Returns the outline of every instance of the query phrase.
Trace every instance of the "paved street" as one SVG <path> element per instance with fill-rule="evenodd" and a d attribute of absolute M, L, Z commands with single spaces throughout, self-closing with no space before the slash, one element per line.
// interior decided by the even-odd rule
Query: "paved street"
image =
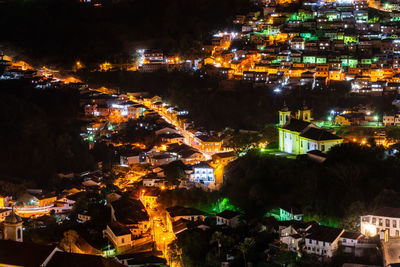
<path fill-rule="evenodd" d="M 391 239 L 387 242 L 383 242 L 382 244 L 384 261 L 384 266 L 388 266 L 388 265 L 396 263 L 400 263 L 400 239 Z"/>

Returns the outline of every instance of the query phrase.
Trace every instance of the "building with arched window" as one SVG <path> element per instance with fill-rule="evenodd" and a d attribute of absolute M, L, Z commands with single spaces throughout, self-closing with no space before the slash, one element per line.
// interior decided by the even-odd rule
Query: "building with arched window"
<path fill-rule="evenodd" d="M 330 150 L 330 148 L 343 142 L 343 138 L 322 129 L 311 123 L 311 110 L 305 105 L 297 111 L 296 118 L 292 117 L 291 112 L 285 104 L 284 106 L 279 112 L 279 149 L 284 152 L 297 155 L 300 154 L 305 154 L 310 151 L 317 150 L 322 152 L 326 152 Z"/>

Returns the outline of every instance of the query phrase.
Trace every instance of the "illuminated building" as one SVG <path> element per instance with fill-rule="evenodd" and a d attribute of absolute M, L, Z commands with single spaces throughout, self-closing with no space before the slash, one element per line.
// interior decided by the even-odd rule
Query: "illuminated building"
<path fill-rule="evenodd" d="M 23 222 L 21 218 L 12 210 L 12 211 L 5 219 L 3 223 L 3 239 L 6 240 L 10 240 L 19 242 L 23 242 Z"/>
<path fill-rule="evenodd" d="M 173 223 L 183 219 L 183 220 L 192 221 L 204 221 L 204 220 L 206 213 L 203 212 L 194 208 L 178 206 L 174 206 L 166 209 L 166 218 L 167 226 L 170 232 L 173 232 Z"/>
<path fill-rule="evenodd" d="M 280 124 L 279 129 L 279 150 L 292 154 L 306 154 L 308 151 L 317 150 L 324 152 L 329 151 L 331 147 L 339 144 L 343 142 L 343 138 L 321 129 L 310 122 L 311 116 L 311 110 L 304 105 L 297 113 L 297 118 L 292 118 L 289 110 L 285 104 L 283 109 L 279 111 L 279 120 Z"/>
<path fill-rule="evenodd" d="M 208 186 L 211 184 L 215 183 L 214 169 L 207 163 L 206 162 L 202 162 L 193 166 L 194 172 L 193 177 L 191 180 L 196 183 L 205 184 L 203 185 Z"/>
<path fill-rule="evenodd" d="M 366 214 L 366 215 L 361 216 L 361 233 L 367 236 L 371 236 L 380 235 L 380 238 L 383 239 L 385 233 L 389 239 L 390 237 L 398 238 L 400 235 L 399 233 L 400 229 L 400 209 L 396 208 L 384 207 Z"/>
<path fill-rule="evenodd" d="M 201 135 L 200 136 L 196 136 L 195 139 L 196 144 L 198 144 L 200 148 L 200 150 L 206 153 L 216 153 L 221 151 L 222 149 L 222 141 L 219 137 L 215 136 Z"/>
<path fill-rule="evenodd" d="M 332 257 L 334 253 L 339 247 L 340 236 L 344 233 L 343 229 L 317 225 L 311 227 L 311 234 L 306 236 L 304 245 L 306 253 L 311 254 L 319 255 L 325 257 Z"/>

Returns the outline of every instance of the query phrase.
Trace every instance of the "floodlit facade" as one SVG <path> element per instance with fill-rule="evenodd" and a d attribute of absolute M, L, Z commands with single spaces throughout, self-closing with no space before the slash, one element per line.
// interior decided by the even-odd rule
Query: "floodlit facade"
<path fill-rule="evenodd" d="M 284 152 L 297 155 L 306 153 L 313 150 L 318 150 L 322 152 L 327 152 L 334 146 L 343 143 L 343 138 L 319 128 L 310 122 L 311 116 L 311 110 L 304 106 L 297 112 L 297 118 L 292 118 L 289 110 L 286 106 L 281 110 L 279 112 L 279 119 L 280 123 L 279 130 L 279 149 Z"/>

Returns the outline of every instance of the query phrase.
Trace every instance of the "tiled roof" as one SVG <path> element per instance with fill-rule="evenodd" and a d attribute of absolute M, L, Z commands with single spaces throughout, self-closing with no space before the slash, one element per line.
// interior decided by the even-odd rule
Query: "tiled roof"
<path fill-rule="evenodd" d="M 383 208 L 378 209 L 375 211 L 370 212 L 368 215 L 380 216 L 385 217 L 400 218 L 400 208 L 383 207 Z"/>
<path fill-rule="evenodd" d="M 341 238 L 353 239 L 357 239 L 361 236 L 363 235 L 361 233 L 353 232 L 345 231 L 341 236 Z"/>
<path fill-rule="evenodd" d="M 291 131 L 298 132 L 303 132 L 311 123 L 296 119 L 292 118 L 291 118 L 289 122 L 281 128 Z"/>
<path fill-rule="evenodd" d="M 311 127 L 299 135 L 302 137 L 307 138 L 313 140 L 319 141 L 330 140 L 336 140 L 343 139 L 343 138 L 324 130 L 312 127 Z"/>
<path fill-rule="evenodd" d="M 326 226 L 322 226 L 321 225 L 317 226 L 313 226 L 311 229 L 311 234 L 305 238 L 319 241 L 332 243 L 334 241 L 338 238 L 341 233 L 342 233 L 343 229 L 339 228 L 335 228 Z"/>
<path fill-rule="evenodd" d="M 240 213 L 234 211 L 228 210 L 224 210 L 223 212 L 216 214 L 216 216 L 221 217 L 225 219 L 231 219 L 235 217 L 240 215 Z"/>

